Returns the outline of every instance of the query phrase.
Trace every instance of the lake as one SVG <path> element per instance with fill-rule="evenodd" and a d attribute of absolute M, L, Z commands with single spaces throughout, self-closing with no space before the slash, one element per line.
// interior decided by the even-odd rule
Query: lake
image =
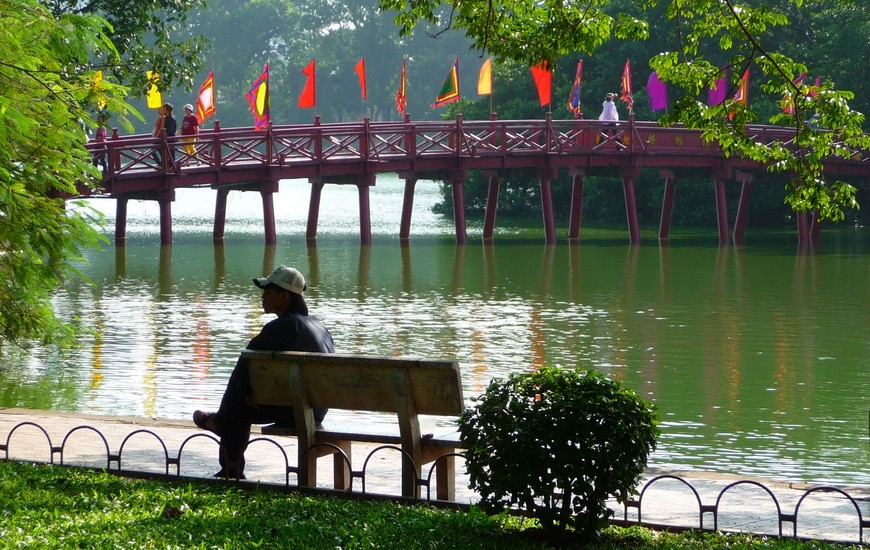
<path fill-rule="evenodd" d="M 260 309 L 260 293 L 250 281 L 283 263 L 297 267 L 307 276 L 309 308 L 330 328 L 340 353 L 449 357 L 460 361 L 467 400 L 482 393 L 490 379 L 547 365 L 593 368 L 626 383 L 657 406 L 663 432 L 650 466 L 824 483 L 868 484 L 868 402 L 870 339 L 862 333 L 870 317 L 868 230 L 846 227 L 823 232 L 823 242 L 813 254 L 798 254 L 795 231 L 758 235 L 748 226 L 745 246 L 719 246 L 715 229 L 697 234 L 675 230 L 670 244 L 659 245 L 654 227 L 644 232 L 641 246 L 629 246 L 627 230 L 582 230 L 579 246 L 566 242 L 567 220 L 557 220 L 559 244 L 546 246 L 542 228 L 498 227 L 493 245 L 480 243 L 481 225 L 469 224 L 469 245 L 455 245 L 453 221 L 429 212 L 439 196 L 435 182 L 418 182 L 409 247 L 399 247 L 398 235 L 403 189 L 400 179 L 381 176 L 371 194 L 373 244 L 359 245 L 356 187 L 328 185 L 324 188 L 317 247 L 304 244 L 309 188 L 305 181 L 284 181 L 275 197 L 278 245 L 264 246 L 260 196 L 236 191 L 229 195 L 226 242 L 216 245 L 211 240 L 214 190 L 179 190 L 173 208 L 174 244 L 160 246 L 157 203 L 130 201 L 127 246 L 89 252 L 83 269 L 94 285 L 73 281 L 56 293 L 55 306 L 60 315 L 84 328 L 81 348 L 62 356 L 39 349 L 29 354 L 7 348 L 0 376 L 0 406 L 187 419 L 195 409 L 215 409 L 239 351 L 269 318 Z M 109 216 L 106 234 L 113 234 L 114 200 L 92 201 Z"/>

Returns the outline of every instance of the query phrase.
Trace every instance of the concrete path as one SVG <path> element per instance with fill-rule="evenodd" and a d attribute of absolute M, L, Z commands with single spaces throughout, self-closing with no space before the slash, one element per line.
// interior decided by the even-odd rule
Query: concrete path
<path fill-rule="evenodd" d="M 639 487 L 638 500 L 627 508 L 613 502 L 615 518 L 652 525 L 726 530 L 776 535 L 793 536 L 855 543 L 868 539 L 862 532 L 870 527 L 870 487 L 860 486 L 821 488 L 766 479 L 748 479 L 722 475 L 649 469 Z M 212 434 L 198 429 L 191 422 L 150 418 L 99 416 L 20 409 L 0 409 L 0 459 L 40 462 L 192 477 L 210 477 L 217 469 L 217 441 Z M 255 433 L 247 454 L 247 480 L 284 485 L 289 483 L 284 464 L 295 464 L 296 438 L 266 437 Z M 365 493 L 400 496 L 399 453 L 388 448 L 375 451 L 376 445 L 354 445 L 352 470 L 365 472 Z M 475 503 L 479 498 L 468 486 L 464 463 L 457 464 L 456 502 Z M 321 460 L 318 469 L 318 487 L 332 488 L 331 460 Z M 353 479 L 353 491 L 363 492 L 362 480 Z M 289 484 L 296 484 L 291 474 Z"/>

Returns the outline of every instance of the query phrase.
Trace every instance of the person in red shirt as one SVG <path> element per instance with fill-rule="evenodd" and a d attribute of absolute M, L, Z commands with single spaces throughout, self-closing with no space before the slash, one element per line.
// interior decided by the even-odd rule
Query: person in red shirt
<path fill-rule="evenodd" d="M 193 111 L 193 107 L 190 103 L 183 106 L 185 115 L 182 121 L 181 131 L 182 141 L 185 153 L 193 158 L 195 155 L 195 137 L 198 133 L 199 129 L 199 122 Z"/>

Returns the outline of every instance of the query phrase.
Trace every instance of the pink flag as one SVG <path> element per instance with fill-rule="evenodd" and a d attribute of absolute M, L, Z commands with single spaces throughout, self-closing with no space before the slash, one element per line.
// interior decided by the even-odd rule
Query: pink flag
<path fill-rule="evenodd" d="M 647 87 L 650 103 L 650 107 L 652 111 L 655 111 L 667 109 L 667 88 L 665 83 L 658 78 L 657 72 L 653 72 L 648 79 Z"/>
<path fill-rule="evenodd" d="M 723 70 L 722 74 L 709 89 L 707 102 L 708 106 L 714 106 L 722 104 L 725 101 L 727 93 L 727 78 Z"/>

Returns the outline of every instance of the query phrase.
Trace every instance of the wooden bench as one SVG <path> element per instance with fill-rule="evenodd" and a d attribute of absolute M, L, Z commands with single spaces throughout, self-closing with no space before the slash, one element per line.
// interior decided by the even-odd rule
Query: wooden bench
<path fill-rule="evenodd" d="M 276 435 L 295 435 L 298 440 L 298 482 L 300 486 L 316 487 L 316 461 L 320 456 L 333 455 L 335 486 L 339 490 L 349 488 L 351 472 L 337 448 L 351 458 L 351 446 L 353 442 L 395 445 L 401 448 L 411 460 L 402 459 L 402 496 L 420 497 L 421 467 L 435 461 L 437 499 L 454 500 L 455 493 L 455 452 L 460 445 L 455 429 L 448 437 L 421 433 L 419 415 L 456 416 L 463 412 L 464 406 L 459 366 L 456 361 L 345 355 L 341 354 L 244 350 L 241 357 L 248 365 L 254 404 L 293 406 L 296 425 L 294 431 L 264 428 L 264 433 Z M 314 426 L 313 407 L 396 414 L 398 422 L 398 433 L 384 433 L 368 429 L 356 431 L 352 425 L 329 430 L 329 414 L 320 430 Z"/>

